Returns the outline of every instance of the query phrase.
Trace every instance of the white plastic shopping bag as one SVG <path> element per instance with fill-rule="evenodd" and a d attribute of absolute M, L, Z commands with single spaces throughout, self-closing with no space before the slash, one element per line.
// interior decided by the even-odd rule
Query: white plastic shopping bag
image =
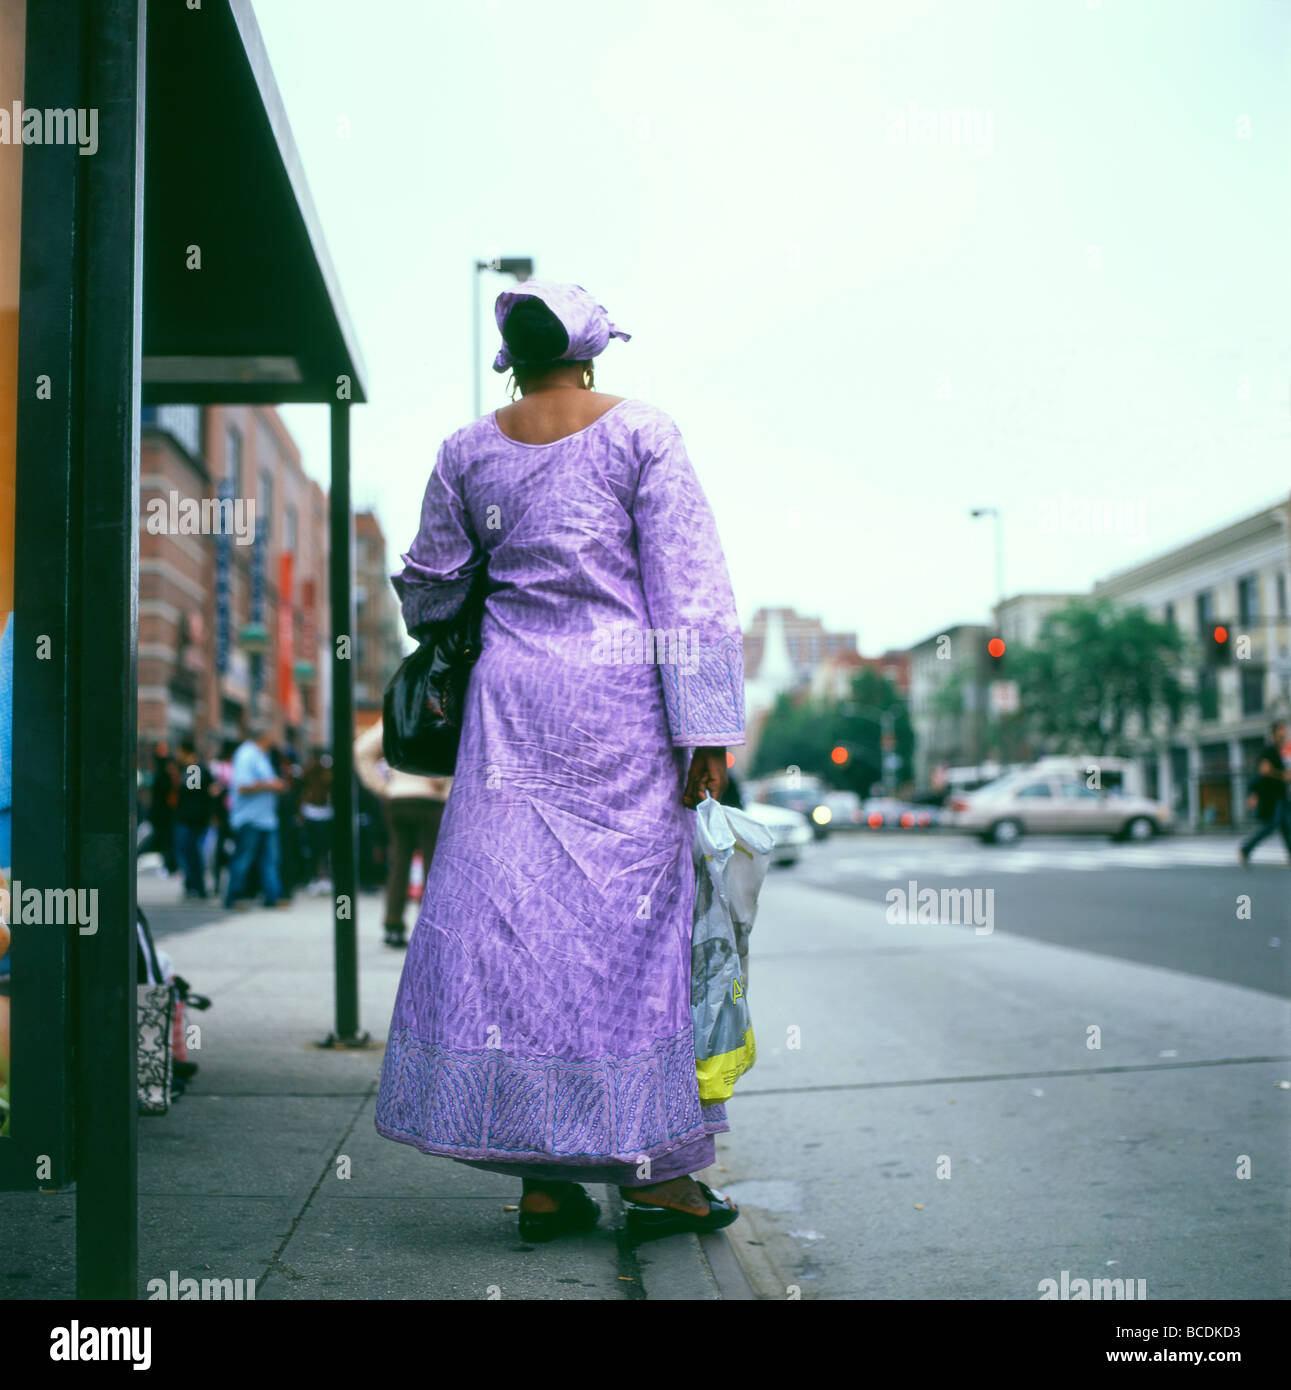
<path fill-rule="evenodd" d="M 766 872 L 773 844 L 770 831 L 736 809 L 725 807 L 709 796 L 697 808 L 695 840 L 696 888 L 692 940 L 691 1002 L 700 1098 L 707 1105 L 729 1099 L 736 1079 L 753 1066 L 757 1052 L 746 998 L 748 937 L 756 914 L 757 896 Z"/>

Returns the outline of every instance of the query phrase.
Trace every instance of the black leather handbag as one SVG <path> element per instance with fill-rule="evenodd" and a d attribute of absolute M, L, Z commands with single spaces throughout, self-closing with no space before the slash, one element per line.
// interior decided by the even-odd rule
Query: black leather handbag
<path fill-rule="evenodd" d="M 385 690 L 383 706 L 383 755 L 389 767 L 422 776 L 449 776 L 454 773 L 461 733 L 466 688 L 481 645 L 480 633 L 486 584 L 483 565 L 476 575 L 461 610 L 450 620 L 420 626 L 412 631 L 420 646 L 401 663 Z"/>

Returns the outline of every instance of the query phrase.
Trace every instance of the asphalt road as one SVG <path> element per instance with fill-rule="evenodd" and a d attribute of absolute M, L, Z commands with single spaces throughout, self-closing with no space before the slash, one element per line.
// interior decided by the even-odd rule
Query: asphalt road
<path fill-rule="evenodd" d="M 1038 838 L 1006 854 L 948 834 L 927 838 L 860 832 L 812 848 L 800 865 L 770 875 L 752 938 L 748 995 L 759 1052 L 754 1070 L 738 1082 L 709 1182 L 732 1193 L 743 1214 L 727 1233 L 758 1298 L 1040 1300 L 1049 1280 L 1131 1280 L 1147 1299 L 1277 1299 L 1289 1296 L 1284 1217 L 1291 1169 L 1285 956 L 1291 871 L 1272 856 L 1242 871 L 1230 844 L 1210 838 L 1141 847 Z M 913 878 L 921 887 L 995 890 L 992 932 L 946 921 L 892 924 L 885 895 Z M 1237 894 L 1252 896 L 1252 919 L 1236 919 Z"/>
<path fill-rule="evenodd" d="M 915 880 L 920 887 L 993 890 L 994 929 L 1140 963 L 1160 966 L 1287 997 L 1291 992 L 1291 872 L 1280 846 L 1266 841 L 1248 869 L 1238 864 L 1235 843 L 1213 837 L 1172 837 L 1145 845 L 1117 845 L 1100 838 L 1029 837 L 1016 850 L 985 846 L 972 837 L 948 833 L 860 832 L 833 834 L 827 841 L 810 846 L 797 867 L 772 869 L 775 875 L 886 904 L 888 892 Z M 1249 897 L 1249 918 L 1238 917 L 1241 897 Z"/>

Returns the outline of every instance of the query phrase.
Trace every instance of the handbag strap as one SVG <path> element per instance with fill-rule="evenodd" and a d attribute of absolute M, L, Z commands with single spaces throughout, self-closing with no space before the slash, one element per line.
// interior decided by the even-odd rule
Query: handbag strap
<path fill-rule="evenodd" d="M 145 951 L 145 973 L 153 977 L 157 985 L 166 984 L 146 916 L 142 908 L 137 906 L 138 934 Z"/>

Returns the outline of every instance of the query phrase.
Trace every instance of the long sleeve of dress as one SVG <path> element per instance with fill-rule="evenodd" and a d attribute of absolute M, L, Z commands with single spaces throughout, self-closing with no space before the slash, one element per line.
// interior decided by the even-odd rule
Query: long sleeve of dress
<path fill-rule="evenodd" d="M 425 624 L 452 619 L 464 602 L 476 570 L 484 557 L 461 499 L 448 477 L 448 442 L 442 444 L 425 491 L 418 532 L 408 552 L 401 556 L 405 568 L 391 580 L 400 599 L 404 621 L 410 632 Z"/>
<path fill-rule="evenodd" d="M 642 464 L 633 509 L 640 567 L 656 653 L 662 646 L 680 658 L 658 660 L 673 746 L 727 746 L 745 743 L 742 637 L 733 593 L 713 514 L 688 456 L 679 429 L 669 420 L 657 433 Z"/>

